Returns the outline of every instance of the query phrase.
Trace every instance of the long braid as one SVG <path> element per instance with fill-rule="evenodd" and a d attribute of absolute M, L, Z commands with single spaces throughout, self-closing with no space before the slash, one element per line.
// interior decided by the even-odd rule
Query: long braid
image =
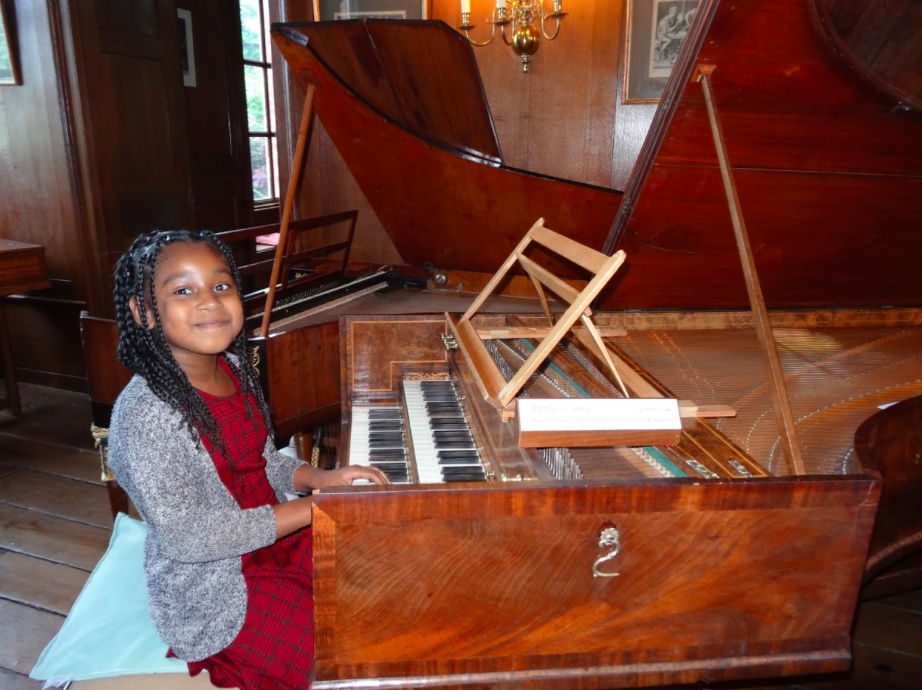
<path fill-rule="evenodd" d="M 164 334 L 154 288 L 157 262 L 164 246 L 175 243 L 208 243 L 222 254 L 231 270 L 238 293 L 241 285 L 240 277 L 230 249 L 211 232 L 168 231 L 151 233 L 138 237 L 116 266 L 115 305 L 120 337 L 118 349 L 118 358 L 128 370 L 145 378 L 153 393 L 180 412 L 194 437 L 199 438 L 199 433 L 206 436 L 224 452 L 213 415 L 174 358 Z M 248 416 L 254 418 L 248 398 L 251 391 L 255 396 L 261 414 L 268 427 L 271 417 L 255 373 L 246 356 L 246 338 L 241 330 L 227 350 L 238 358 L 238 365 L 228 361 L 240 381 Z M 140 324 L 135 321 L 130 306 L 131 297 L 136 302 Z M 153 322 L 153 328 L 141 326 Z"/>
<path fill-rule="evenodd" d="M 247 352 L 245 331 L 241 330 L 227 350 L 235 355 L 239 365 L 230 364 L 241 383 L 241 387 L 246 403 L 246 410 L 248 415 L 253 415 L 249 405 L 249 392 L 254 394 L 262 416 L 268 426 L 271 419 L 271 413 L 258 380 L 258 375 L 253 367 Z M 205 233 L 213 239 L 213 245 L 220 250 L 231 270 L 234 282 L 238 292 L 242 294 L 241 286 L 242 282 L 233 254 L 229 247 L 212 233 Z"/>

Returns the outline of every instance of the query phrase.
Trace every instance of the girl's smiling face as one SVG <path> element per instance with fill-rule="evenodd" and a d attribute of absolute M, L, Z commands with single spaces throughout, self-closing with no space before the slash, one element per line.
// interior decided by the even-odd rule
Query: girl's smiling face
<path fill-rule="evenodd" d="M 188 365 L 201 362 L 201 357 L 212 357 L 226 350 L 243 327 L 243 306 L 230 269 L 222 254 L 210 244 L 181 242 L 167 245 L 157 259 L 154 280 L 154 293 L 164 336 L 177 363 L 185 370 Z M 140 323 L 136 302 L 132 298 L 130 305 L 136 321 Z M 148 318 L 153 317 L 148 308 Z"/>

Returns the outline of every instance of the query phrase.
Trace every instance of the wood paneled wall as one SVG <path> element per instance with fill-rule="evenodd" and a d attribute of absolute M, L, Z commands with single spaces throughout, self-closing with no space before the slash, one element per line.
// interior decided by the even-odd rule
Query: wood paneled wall
<path fill-rule="evenodd" d="M 314 117 L 310 137 L 310 146 L 301 172 L 302 176 L 295 217 L 303 218 L 329 214 L 355 209 L 359 211 L 351 260 L 359 262 L 367 261 L 389 263 L 402 263 L 402 259 L 388 236 L 368 201 L 318 119 Z M 281 185 L 283 193 L 287 186 L 304 104 L 304 92 L 284 68 L 274 70 L 276 97 L 279 104 L 278 141 Z M 313 21 L 312 4 L 301 0 L 278 0 L 272 20 L 290 22 Z M 280 67 L 286 64 L 277 48 L 273 47 L 273 64 Z"/>
<path fill-rule="evenodd" d="M 564 9 L 571 14 L 563 20 L 559 36 L 552 42 L 541 39 L 541 47 L 533 59 L 529 73 L 523 75 L 518 57 L 498 38 L 491 45 L 474 50 L 505 162 L 508 166 L 606 187 L 623 188 L 635 161 L 656 105 L 621 106 L 618 92 L 624 0 L 566 0 Z M 325 133 L 322 124 L 315 120 L 299 201 L 300 217 L 358 208 L 359 214 L 353 258 L 358 261 L 403 261 L 343 161 Z M 300 119 L 303 97 L 300 87 L 278 75 L 277 92 L 290 97 L 286 130 L 296 133 Z M 455 27 L 461 23 L 459 0 L 432 0 L 431 17 Z M 479 25 L 473 36 L 482 41 L 490 34 L 482 20 L 491 13 L 492 0 L 472 0 L 472 17 Z M 282 0 L 281 16 L 286 21 L 311 21 L 312 11 L 298 0 Z M 281 160 L 290 159 L 295 143 L 281 135 Z M 282 170 L 283 182 L 288 180 L 287 164 Z M 536 218 L 540 213 L 540 200 L 535 200 Z M 276 50 L 274 60 L 283 60 Z"/>
<path fill-rule="evenodd" d="M 177 0 L 177 7 L 190 10 L 192 16 L 195 54 L 196 85 L 183 87 L 194 222 L 195 229 L 225 230 L 253 226 L 253 204 L 246 116 L 246 99 L 244 87 L 239 0 Z"/>
<path fill-rule="evenodd" d="M 559 36 L 552 42 L 541 37 L 527 74 L 522 72 L 518 56 L 497 36 L 490 45 L 474 49 L 506 165 L 553 176 L 606 187 L 611 187 L 613 145 L 623 0 L 566 0 L 564 9 L 570 14 L 562 21 Z M 478 25 L 472 33 L 474 40 L 483 41 L 489 37 L 489 28 L 483 21 L 492 14 L 493 0 L 471 0 L 471 20 Z M 433 0 L 433 17 L 455 27 L 461 24 L 460 3 L 456 0 Z"/>
<path fill-rule="evenodd" d="M 228 113 L 241 98 L 230 64 L 219 57 L 233 51 L 228 27 L 236 24 L 235 3 L 213 0 L 39 0 L 14 3 L 24 85 L 0 89 L 0 174 L 5 198 L 0 208 L 0 235 L 45 245 L 53 289 L 13 301 L 7 307 L 20 379 L 80 389 L 84 373 L 77 318 L 81 308 L 103 317 L 111 310 L 110 277 L 113 261 L 136 234 L 147 229 L 182 226 L 217 228 L 249 224 L 243 178 L 244 143 Z M 624 184 L 645 131 L 643 117 L 619 132 L 626 106 L 619 106 L 617 92 L 623 0 L 566 0 L 567 16 L 557 41 L 544 43 L 525 76 L 510 48 L 500 43 L 475 51 L 507 165 L 617 189 Z M 298 212 L 301 216 L 359 208 L 355 259 L 399 263 L 402 259 L 319 123 L 315 123 Z M 175 6 L 192 8 L 198 68 L 221 78 L 187 90 L 176 82 Z M 283 184 L 294 143 L 285 134 L 297 131 L 304 97 L 299 87 L 286 84 L 282 70 L 277 70 L 277 94 L 288 94 L 289 106 L 281 112 L 280 143 Z M 312 20 L 311 3 L 301 0 L 275 0 L 274 19 Z M 432 0 L 431 17 L 455 26 L 461 21 L 458 0 Z M 473 0 L 474 18 L 489 14 L 489 0 Z"/>
<path fill-rule="evenodd" d="M 86 386 L 77 318 L 82 307 L 102 316 L 112 313 L 111 274 L 116 258 L 135 235 L 148 229 L 189 225 L 190 219 L 188 162 L 173 0 L 73 0 L 48 2 L 17 2 L 15 28 L 22 49 L 23 86 L 3 87 L 1 140 L 10 152 L 8 168 L 1 171 L 4 191 L 14 188 L 17 201 L 2 212 L 3 235 L 45 245 L 53 288 L 49 294 L 15 299 L 9 312 L 14 360 L 21 380 L 75 388 Z"/>
<path fill-rule="evenodd" d="M 0 184 L 4 193 L 0 206 L 0 236 L 44 245 L 49 274 L 53 282 L 51 289 L 7 301 L 7 316 L 12 332 L 11 342 L 20 380 L 78 388 L 84 373 L 76 317 L 84 305 L 88 280 L 86 268 L 87 249 L 82 228 L 74 172 L 68 152 L 71 136 L 60 107 L 61 97 L 57 60 L 61 47 L 52 29 L 56 3 L 34 2 L 16 2 L 14 28 L 18 37 L 23 85 L 0 87 Z"/>
<path fill-rule="evenodd" d="M 78 318 L 83 308 L 98 316 L 112 315 L 111 274 L 116 259 L 138 233 L 154 229 L 193 227 L 221 229 L 250 224 L 251 194 L 240 49 L 239 11 L 236 0 L 179 0 L 179 4 L 192 10 L 198 86 L 184 89 L 179 64 L 175 0 L 36 0 L 15 3 L 14 30 L 19 40 L 23 86 L 0 86 L 0 180 L 5 197 L 0 205 L 0 236 L 44 245 L 53 288 L 42 293 L 9 299 L 7 311 L 15 363 L 20 380 L 78 389 L 86 387 Z"/>

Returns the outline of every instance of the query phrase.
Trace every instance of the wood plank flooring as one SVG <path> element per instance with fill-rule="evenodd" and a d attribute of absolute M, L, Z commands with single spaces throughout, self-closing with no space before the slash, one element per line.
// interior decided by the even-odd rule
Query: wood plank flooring
<path fill-rule="evenodd" d="M 22 384 L 23 417 L 14 418 L 4 409 L 0 410 L 0 690 L 39 690 L 42 684 L 26 677 L 42 650 L 59 629 L 85 581 L 108 544 L 112 524 L 105 487 L 100 480 L 98 458 L 91 445 L 89 400 L 86 395 Z M 840 678 L 791 679 L 772 687 L 814 690 L 914 690 L 922 686 L 922 593 L 918 591 L 865 603 L 860 608 L 854 635 L 854 672 Z M 750 684 L 750 690 L 770 685 L 764 682 Z"/>
<path fill-rule="evenodd" d="M 88 577 L 108 545 L 112 522 L 106 490 L 101 480 L 98 456 L 91 446 L 89 401 L 86 395 L 23 384 L 20 388 L 24 414 L 17 419 L 4 410 L 0 411 L 0 622 L 0 687 L 4 690 L 38 690 L 42 684 L 26 677 L 44 647 L 57 632 Z"/>

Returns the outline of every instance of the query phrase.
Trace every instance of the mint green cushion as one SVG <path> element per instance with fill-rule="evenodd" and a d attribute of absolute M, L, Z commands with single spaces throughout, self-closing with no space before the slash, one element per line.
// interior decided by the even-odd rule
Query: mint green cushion
<path fill-rule="evenodd" d="M 108 549 L 93 571 L 60 630 L 43 651 L 30 675 L 33 679 L 50 681 L 55 684 L 65 681 L 75 681 L 124 675 L 137 675 L 157 673 L 187 673 L 186 662 L 165 657 L 167 646 L 160 638 L 150 617 L 143 560 L 144 543 L 147 530 L 146 524 L 120 513 L 116 519 Z"/>

